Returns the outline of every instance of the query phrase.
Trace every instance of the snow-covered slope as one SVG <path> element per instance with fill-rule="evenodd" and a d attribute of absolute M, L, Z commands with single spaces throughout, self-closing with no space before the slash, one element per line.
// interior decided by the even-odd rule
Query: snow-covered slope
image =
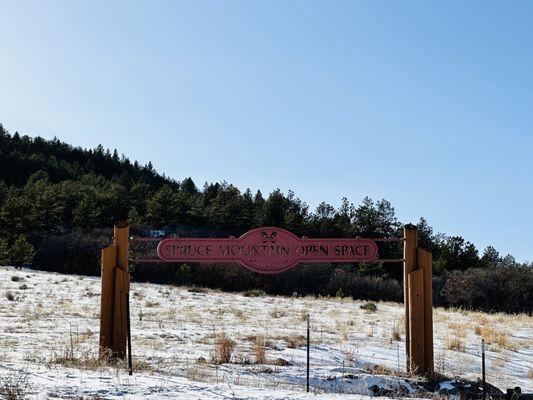
<path fill-rule="evenodd" d="M 273 399 L 342 398 L 344 393 L 367 395 L 385 394 L 422 396 L 424 392 L 420 382 L 397 375 L 405 368 L 402 304 L 377 303 L 377 312 L 369 312 L 359 307 L 365 302 L 342 299 L 255 297 L 133 282 L 131 290 L 132 343 L 135 372 L 130 378 L 124 365 L 108 366 L 98 362 L 99 303 L 100 279 L 27 270 L 19 271 L 9 267 L 0 267 L 0 387 L 21 387 L 34 398 L 67 398 L 77 396 L 108 398 L 268 398 Z M 489 383 L 502 388 L 521 386 L 524 391 L 533 391 L 533 318 L 523 315 L 486 314 L 435 309 L 435 362 L 437 371 L 447 376 L 475 380 L 480 377 L 480 334 L 490 341 L 487 354 L 487 374 Z M 305 394 L 305 342 L 307 313 L 311 319 L 311 394 Z M 212 361 L 217 357 L 217 344 L 223 336 L 235 344 L 230 363 L 218 364 Z M 256 350 L 264 339 L 266 362 L 256 364 Z M 444 382 L 441 388 L 452 387 Z"/>

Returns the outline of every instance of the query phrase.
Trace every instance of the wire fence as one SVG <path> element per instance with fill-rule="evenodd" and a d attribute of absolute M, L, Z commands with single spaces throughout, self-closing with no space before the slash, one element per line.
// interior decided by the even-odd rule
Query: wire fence
<path fill-rule="evenodd" d="M 155 373 L 170 382 L 174 376 L 210 382 L 249 385 L 261 388 L 284 388 L 305 391 L 306 347 L 306 320 L 292 320 L 290 327 L 281 316 L 272 316 L 262 321 L 238 321 L 238 317 L 226 320 L 222 311 L 220 316 L 210 318 L 177 314 L 173 317 L 157 317 L 136 306 L 132 310 L 132 340 L 134 369 L 137 373 L 147 371 Z M 350 321 L 340 319 L 332 323 L 315 322 L 312 314 L 310 320 L 310 356 L 311 388 L 316 391 L 354 393 L 361 389 L 354 385 L 354 377 L 367 373 L 380 374 L 400 383 L 409 377 L 405 373 L 405 341 L 390 333 L 400 328 L 397 323 L 380 321 L 379 327 L 367 323 L 360 326 L 350 325 Z M 46 367 L 61 365 L 87 371 L 107 367 L 98 362 L 98 338 L 100 322 L 99 316 L 65 315 L 32 316 L 31 311 L 26 317 L 18 315 L 2 315 L 5 329 L 0 336 L 0 341 L 3 345 L 0 355 L 3 367 L 21 370 L 34 370 L 35 366 Z M 450 378 L 465 377 L 474 380 L 481 377 L 481 340 L 478 346 L 470 345 L 460 351 L 455 351 L 437 341 L 434 347 L 435 371 Z M 525 358 L 517 360 L 505 353 L 489 351 L 487 355 L 487 381 L 501 388 L 514 386 L 518 376 L 528 376 L 531 370 Z M 222 363 L 219 359 L 221 337 L 231 342 L 230 363 Z M 267 360 L 257 364 L 258 345 L 264 347 Z M 118 373 L 126 368 L 120 363 L 115 366 Z"/>

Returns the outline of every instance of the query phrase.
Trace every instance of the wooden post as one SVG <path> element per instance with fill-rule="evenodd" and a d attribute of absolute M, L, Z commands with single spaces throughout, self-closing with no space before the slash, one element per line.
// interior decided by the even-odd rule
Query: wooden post
<path fill-rule="evenodd" d="M 99 351 L 100 357 L 105 357 L 109 352 L 112 347 L 113 313 L 115 277 L 116 257 L 116 247 L 112 245 L 102 249 L 101 287 L 101 311 Z"/>
<path fill-rule="evenodd" d="M 416 269 L 417 261 L 418 231 L 414 225 L 406 225 L 404 228 L 404 264 L 403 273 L 404 295 L 405 319 L 405 330 L 406 352 L 406 365 L 407 371 L 411 371 L 410 366 L 410 323 L 409 300 L 408 275 Z"/>
<path fill-rule="evenodd" d="M 425 370 L 424 372 L 432 374 L 434 371 L 434 360 L 433 337 L 433 320 L 432 313 L 433 309 L 432 280 L 432 254 L 424 249 L 418 248 L 418 255 L 419 267 L 423 270 L 424 286 L 424 360 Z"/>
<path fill-rule="evenodd" d="M 128 271 L 129 237 L 129 228 L 126 223 L 118 224 L 114 227 L 114 245 L 108 247 L 102 250 L 102 277 L 101 310 L 100 339 L 100 356 L 108 355 L 110 348 L 113 357 L 126 358 L 127 318 L 127 310 L 126 303 L 130 285 L 130 275 Z"/>
<path fill-rule="evenodd" d="M 119 268 L 115 268 L 115 285 L 114 300 L 113 333 L 112 348 L 114 356 L 122 359 L 126 358 L 127 321 L 127 307 L 126 303 L 129 290 L 130 281 L 128 273 Z"/>
<path fill-rule="evenodd" d="M 114 243 L 117 247 L 117 267 L 124 271 L 128 272 L 128 266 L 129 244 L 129 226 L 124 223 L 117 223 L 114 228 Z"/>
<path fill-rule="evenodd" d="M 410 363 L 410 373 L 419 373 L 425 371 L 424 358 L 424 331 L 425 327 L 424 320 L 424 275 L 422 269 L 417 269 L 409 274 L 408 279 L 409 301 L 409 331 L 410 339 L 409 343 Z"/>

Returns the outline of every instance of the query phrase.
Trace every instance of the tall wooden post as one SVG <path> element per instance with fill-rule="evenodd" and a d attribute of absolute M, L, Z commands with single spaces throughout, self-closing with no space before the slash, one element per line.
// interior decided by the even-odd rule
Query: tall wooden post
<path fill-rule="evenodd" d="M 404 287 L 406 354 L 407 371 L 413 373 L 433 373 L 434 369 L 432 300 L 432 257 L 430 252 L 418 247 L 418 235 L 416 227 L 412 225 L 406 225 L 404 229 Z"/>
<path fill-rule="evenodd" d="M 417 259 L 418 235 L 417 228 L 413 225 L 406 225 L 404 228 L 404 264 L 403 273 L 404 295 L 405 319 L 405 329 L 406 351 L 406 365 L 407 371 L 411 371 L 410 336 L 410 322 L 409 289 L 408 285 L 409 275 L 412 272 L 416 269 Z"/>
<path fill-rule="evenodd" d="M 432 280 L 432 254 L 429 252 L 419 247 L 418 252 L 419 267 L 423 270 L 424 290 L 424 364 L 426 373 L 434 373 L 434 360 L 433 337 L 433 318 L 432 313 L 433 309 Z"/>
<path fill-rule="evenodd" d="M 130 275 L 128 271 L 129 237 L 129 225 L 125 224 L 117 224 L 114 228 L 114 244 L 102 250 L 102 277 L 101 310 L 100 339 L 100 357 L 109 355 L 110 350 L 112 357 L 125 358 L 126 354 L 127 323 L 126 306 L 127 296 L 129 292 L 130 282 Z"/>
<path fill-rule="evenodd" d="M 115 281 L 116 255 L 116 245 L 112 245 L 103 249 L 102 251 L 101 286 L 101 302 L 100 325 L 100 338 L 99 342 L 100 354 L 101 357 L 108 355 L 108 349 L 112 349 L 113 319 L 114 291 Z"/>
<path fill-rule="evenodd" d="M 424 331 L 425 327 L 424 320 L 424 275 L 422 269 L 417 269 L 409 274 L 408 278 L 409 306 L 409 341 L 407 344 L 410 356 L 410 373 L 421 373 L 425 371 L 424 358 Z"/>

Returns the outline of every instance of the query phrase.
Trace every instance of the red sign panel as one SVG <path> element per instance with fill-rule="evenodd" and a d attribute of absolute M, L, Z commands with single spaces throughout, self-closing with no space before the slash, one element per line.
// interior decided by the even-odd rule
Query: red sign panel
<path fill-rule="evenodd" d="M 369 239 L 327 239 L 299 238 L 292 233 L 284 229 L 272 227 L 264 227 L 250 230 L 239 238 L 220 239 L 216 238 L 170 238 L 164 239 L 158 244 L 157 253 L 160 259 L 170 262 L 236 262 L 253 271 L 266 274 L 272 274 L 286 271 L 301 262 L 368 262 L 376 259 L 378 250 L 375 242 Z"/>

